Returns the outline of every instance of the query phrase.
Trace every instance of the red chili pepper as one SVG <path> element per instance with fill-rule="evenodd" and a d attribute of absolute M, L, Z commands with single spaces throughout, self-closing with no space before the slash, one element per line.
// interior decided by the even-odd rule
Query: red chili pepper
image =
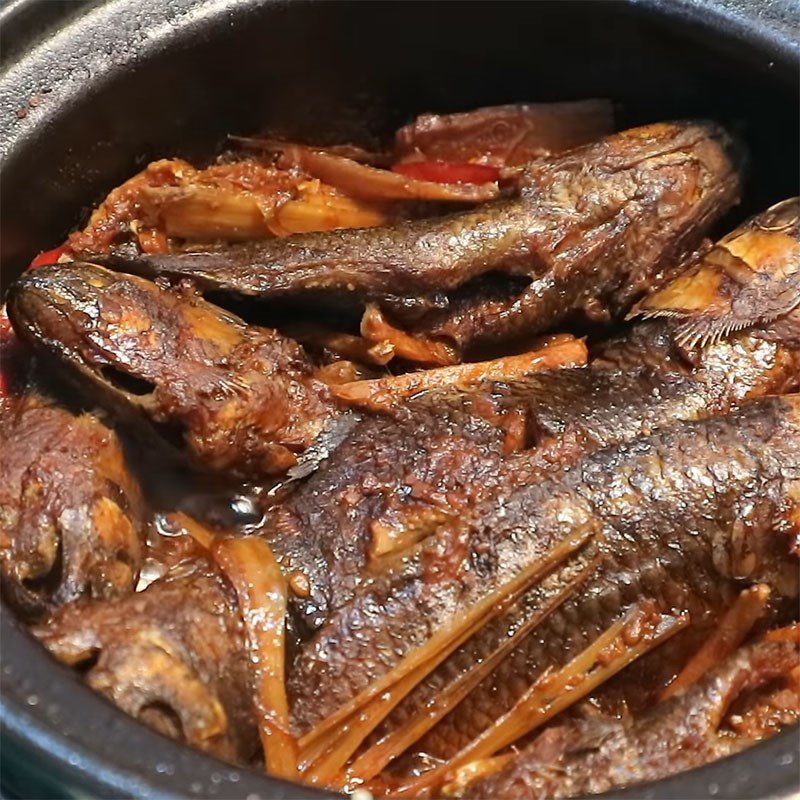
<path fill-rule="evenodd" d="M 42 252 L 31 261 L 28 268 L 29 269 L 47 265 L 55 264 L 63 253 L 67 250 L 67 245 L 65 244 L 58 247 Z"/>
<path fill-rule="evenodd" d="M 427 161 L 418 161 L 393 164 L 391 170 L 414 179 L 447 184 L 462 183 L 481 184 L 498 181 L 500 177 L 500 171 L 493 166 L 463 162 Z"/>

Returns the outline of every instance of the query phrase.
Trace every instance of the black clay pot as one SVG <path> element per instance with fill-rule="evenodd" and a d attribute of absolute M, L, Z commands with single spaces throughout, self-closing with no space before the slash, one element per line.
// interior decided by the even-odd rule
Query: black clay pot
<path fill-rule="evenodd" d="M 368 144 L 421 110 L 455 110 L 510 101 L 610 97 L 619 104 L 621 126 L 676 117 L 711 117 L 739 132 L 752 153 L 746 198 L 729 223 L 798 191 L 798 83 L 800 7 L 794 0 L 618 0 L 614 2 L 288 2 L 244 0 L 11 0 L 0 13 L 5 64 L 0 80 L 0 154 L 2 158 L 2 279 L 5 286 L 37 252 L 57 245 L 94 202 L 151 158 L 175 155 L 196 158 L 212 155 L 228 132 L 250 132 L 268 126 L 297 137 L 355 140 Z M 229 766 L 165 739 L 115 709 L 47 655 L 4 609 L 2 613 L 2 781 L 9 791 L 25 797 L 132 797 L 311 798 L 326 795 Z M 798 730 L 790 730 L 739 755 L 664 781 L 614 794 L 619 798 L 788 798 L 800 795 Z"/>

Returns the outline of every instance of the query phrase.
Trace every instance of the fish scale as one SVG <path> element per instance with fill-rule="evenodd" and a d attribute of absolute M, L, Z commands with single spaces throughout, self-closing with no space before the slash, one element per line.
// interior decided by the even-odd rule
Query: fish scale
<path fill-rule="evenodd" d="M 537 406 L 556 423 L 549 423 L 551 432 L 564 432 L 557 424 L 560 418 L 578 418 L 590 427 L 598 445 L 608 442 L 609 430 L 620 436 L 660 427 L 671 419 L 689 418 L 709 411 L 702 403 L 705 384 L 702 369 L 694 376 L 678 376 L 676 380 L 665 381 L 662 375 L 646 372 L 636 377 L 610 369 L 605 373 L 597 369 L 556 376 L 544 376 L 536 380 L 544 398 L 551 389 L 552 402 L 548 409 L 544 400 Z M 519 627 L 535 605 L 536 593 L 535 589 L 521 601 L 513 612 L 483 628 L 423 681 L 393 712 L 370 739 L 368 745 L 373 744 L 395 728 L 404 724 L 439 692 L 476 664 L 482 663 L 512 629 Z M 663 592 L 670 606 L 679 604 L 680 598 L 672 584 L 663 585 L 659 580 L 660 563 L 656 561 L 641 562 L 634 547 L 617 552 L 619 568 L 618 581 L 630 585 L 636 582 L 650 593 Z M 624 355 L 630 367 L 633 352 L 646 363 L 656 349 L 663 364 L 664 350 L 669 348 L 668 329 L 662 322 L 648 323 L 622 342 Z M 600 408 L 599 419 L 589 419 L 589 415 L 558 413 L 559 404 L 576 408 L 576 400 L 591 396 L 591 404 Z M 625 396 L 627 404 L 639 410 L 627 418 L 609 409 L 606 398 Z M 697 542 L 688 540 L 683 552 L 689 552 L 688 569 L 692 570 L 703 554 Z M 609 590 L 599 598 L 615 612 L 619 612 L 620 603 Z M 661 562 L 672 562 L 681 557 L 674 549 L 665 549 L 660 556 Z M 619 356 L 619 342 L 611 342 L 606 347 L 606 355 L 616 360 Z M 556 614 L 548 624 L 557 625 L 562 619 Z M 704 354 L 712 360 L 719 346 Z M 530 476 L 526 474 L 519 483 L 530 482 Z M 509 469 L 509 475 L 515 475 L 514 469 Z"/>
<path fill-rule="evenodd" d="M 390 226 L 311 233 L 199 252 L 176 254 L 146 254 L 123 252 L 89 255 L 91 260 L 131 273 L 192 279 L 204 290 L 222 290 L 256 297 L 285 297 L 312 293 L 375 300 L 402 317 L 402 306 L 410 301 L 415 313 L 404 315 L 415 330 L 443 337 L 462 347 L 534 333 L 560 322 L 568 312 L 593 304 L 612 316 L 623 312 L 667 270 L 676 268 L 680 257 L 693 249 L 709 226 L 734 204 L 739 192 L 740 153 L 726 132 L 710 122 L 659 123 L 618 133 L 567 153 L 528 164 L 521 195 L 448 216 L 400 222 Z M 501 289 L 489 275 L 506 277 Z M 532 281 L 527 288 L 518 286 L 520 278 Z"/>
<path fill-rule="evenodd" d="M 694 484 L 701 487 L 701 497 L 695 497 L 694 520 L 701 520 L 701 531 L 684 528 L 679 515 L 661 536 L 645 532 L 657 529 L 648 519 L 634 519 L 626 525 L 637 525 L 641 538 L 630 537 L 615 528 L 603 545 L 606 555 L 599 574 L 579 593 L 559 609 L 458 706 L 414 746 L 414 750 L 439 758 L 449 758 L 465 746 L 487 726 L 486 721 L 495 719 L 511 706 L 545 668 L 563 665 L 584 648 L 616 619 L 626 607 L 643 598 L 658 599 L 663 609 L 687 610 L 696 618 L 708 616 L 710 609 L 723 610 L 733 593 L 733 582 L 721 581 L 712 553 L 717 524 L 710 512 L 702 525 L 703 512 L 713 507 L 719 513 L 718 501 L 727 495 L 726 478 L 739 485 L 750 476 L 753 460 L 758 460 L 758 452 L 747 452 L 747 441 L 742 441 L 742 450 L 731 462 L 731 470 L 719 469 L 713 482 Z M 579 491 L 588 496 L 591 492 L 591 471 L 596 467 L 600 485 L 606 482 L 603 467 L 615 462 L 615 458 L 600 459 L 585 473 Z M 646 498 L 637 491 L 623 502 L 625 506 L 647 508 Z M 620 501 L 611 494 L 594 494 L 613 513 Z M 735 514 L 738 494 L 726 500 Z M 669 470 L 677 486 L 681 471 Z M 685 444 L 687 453 L 697 450 Z M 794 465 L 800 466 L 794 453 Z M 667 488 L 662 496 L 671 495 Z"/>
<path fill-rule="evenodd" d="M 671 541 L 687 542 L 690 555 L 695 553 L 691 541 L 701 541 L 707 553 L 721 530 L 728 537 L 720 542 L 727 549 L 739 499 L 761 494 L 776 514 L 787 493 L 791 472 L 783 473 L 784 466 L 798 465 L 796 421 L 789 400 L 766 400 L 749 403 L 743 410 L 724 417 L 680 424 L 663 432 L 588 456 L 575 469 L 514 491 L 494 513 L 488 512 L 471 534 L 471 550 L 486 542 L 492 572 L 479 578 L 466 571 L 456 583 L 447 578 L 437 584 L 426 577 L 424 556 L 445 544 L 440 535 L 407 560 L 397 572 L 380 576 L 337 614 L 300 653 L 290 678 L 296 719 L 319 720 L 364 689 L 416 647 L 423 646 L 433 634 L 454 625 L 479 600 L 488 597 L 494 585 L 505 586 L 528 563 L 534 562 L 577 526 L 609 540 L 604 547 L 609 548 L 616 539 L 626 548 L 639 537 L 657 554 Z M 784 571 L 790 568 L 757 537 L 752 542 L 765 550 L 759 554 L 772 571 L 763 568 L 747 577 L 794 590 Z M 659 490 L 646 498 L 630 484 L 630 476 L 652 469 L 653 461 L 675 464 L 665 471 Z M 666 581 L 666 603 L 680 607 L 682 594 L 676 592 L 677 581 Z M 695 480 L 691 475 L 694 465 L 701 465 L 711 480 Z M 627 475 L 624 495 L 618 492 L 621 471 Z M 714 563 L 719 581 L 729 578 Z M 685 560 L 675 561 L 681 574 Z M 685 578 L 696 581 L 691 568 Z"/>

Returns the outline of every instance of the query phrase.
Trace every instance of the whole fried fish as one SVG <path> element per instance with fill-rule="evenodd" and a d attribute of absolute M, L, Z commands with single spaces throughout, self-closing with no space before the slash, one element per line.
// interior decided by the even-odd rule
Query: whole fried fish
<path fill-rule="evenodd" d="M 570 311 L 588 309 L 594 317 L 623 312 L 684 254 L 697 245 L 709 226 L 736 202 L 739 192 L 739 157 L 726 132 L 711 123 L 660 123 L 619 133 L 565 154 L 535 161 L 527 169 L 521 196 L 445 217 L 402 222 L 392 226 L 295 235 L 282 239 L 177 255 L 129 255 L 121 252 L 89 258 L 125 271 L 191 279 L 202 289 L 228 290 L 240 294 L 272 297 L 311 292 L 376 300 L 407 319 L 423 314 L 416 327 L 462 347 L 539 331 L 555 324 Z"/>

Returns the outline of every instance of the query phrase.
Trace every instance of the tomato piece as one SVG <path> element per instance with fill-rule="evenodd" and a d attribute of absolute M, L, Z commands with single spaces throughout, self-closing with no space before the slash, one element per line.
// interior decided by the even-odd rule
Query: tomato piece
<path fill-rule="evenodd" d="M 58 247 L 48 250 L 42 252 L 33 259 L 30 263 L 28 269 L 30 269 L 46 265 L 50 265 L 56 263 L 60 257 L 67 249 L 67 245 L 65 244 Z"/>
<path fill-rule="evenodd" d="M 414 179 L 446 184 L 461 183 L 481 184 L 499 181 L 500 171 L 494 166 L 464 162 L 432 161 L 403 162 L 392 165 L 391 170 Z"/>

